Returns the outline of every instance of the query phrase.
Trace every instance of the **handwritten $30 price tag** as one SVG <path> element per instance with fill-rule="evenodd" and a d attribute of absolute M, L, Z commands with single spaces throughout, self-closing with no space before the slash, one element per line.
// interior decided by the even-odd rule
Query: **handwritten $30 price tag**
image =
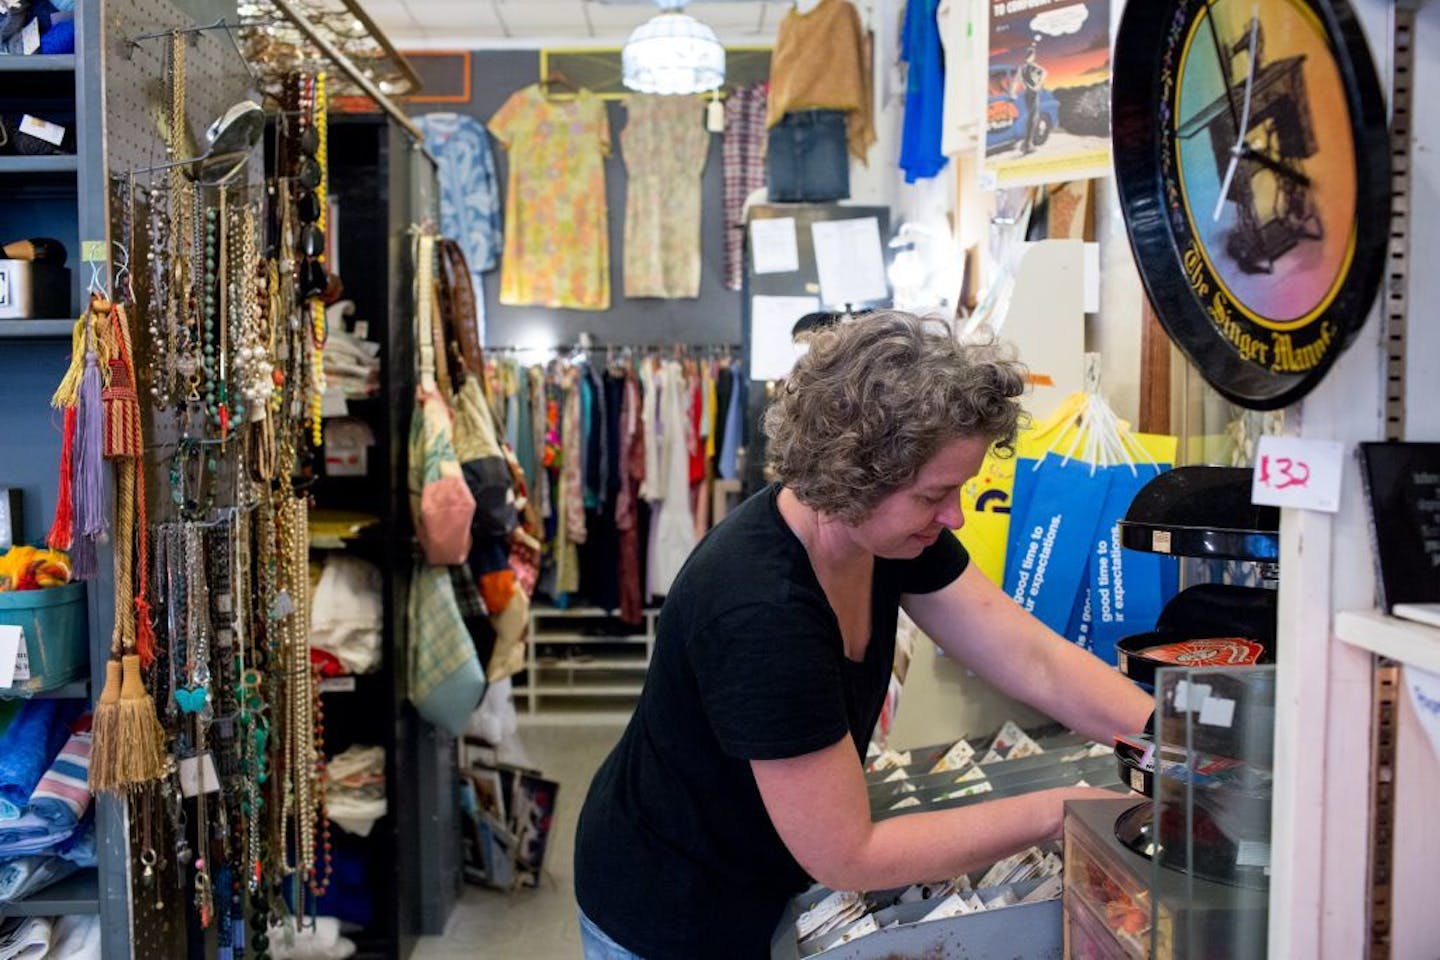
<path fill-rule="evenodd" d="M 1252 482 L 1252 503 L 1297 508 L 1333 513 L 1338 510 L 1343 466 L 1344 446 L 1341 442 L 1309 440 L 1265 435 L 1259 440 Z"/>

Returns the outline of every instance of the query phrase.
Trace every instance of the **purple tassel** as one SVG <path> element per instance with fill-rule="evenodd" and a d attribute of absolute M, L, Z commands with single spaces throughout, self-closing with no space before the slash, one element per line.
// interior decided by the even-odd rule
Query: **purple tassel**
<path fill-rule="evenodd" d="M 86 354 L 84 371 L 79 392 L 75 439 L 74 478 L 72 486 L 74 499 L 75 535 L 73 570 L 76 579 L 83 580 L 93 578 L 98 571 L 96 543 L 104 538 L 106 526 L 103 466 L 104 421 L 100 373 L 93 349 Z"/>
<path fill-rule="evenodd" d="M 98 573 L 98 554 L 95 541 L 81 534 L 74 542 L 70 551 L 73 580 L 80 581 L 93 579 Z"/>

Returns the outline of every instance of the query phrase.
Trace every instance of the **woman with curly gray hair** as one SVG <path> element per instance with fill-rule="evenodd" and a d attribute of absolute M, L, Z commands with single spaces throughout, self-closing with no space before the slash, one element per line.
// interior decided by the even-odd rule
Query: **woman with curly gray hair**
<path fill-rule="evenodd" d="M 994 444 L 1007 450 L 1016 437 L 1023 370 L 991 347 L 958 344 L 942 325 L 890 311 L 819 330 L 765 417 L 767 463 L 777 481 L 741 505 L 699 545 L 674 583 L 661 614 L 654 658 L 636 714 L 590 787 L 577 837 L 576 886 L 586 960 L 731 960 L 768 957 L 770 938 L 787 900 L 813 879 L 838 890 L 873 890 L 953 877 L 1060 834 L 1063 800 L 1093 794 L 1091 788 L 1051 790 L 960 808 L 872 821 L 861 761 L 888 689 L 900 608 L 950 655 L 1002 689 L 1101 743 L 1146 724 L 1151 700 L 1113 670 L 1022 611 L 977 569 L 951 531 L 963 525 L 958 493 Z"/>

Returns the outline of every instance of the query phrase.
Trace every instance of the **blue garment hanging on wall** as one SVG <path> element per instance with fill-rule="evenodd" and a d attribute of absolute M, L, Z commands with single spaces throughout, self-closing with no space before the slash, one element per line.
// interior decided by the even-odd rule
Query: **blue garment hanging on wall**
<path fill-rule="evenodd" d="M 496 266 L 503 246 L 501 195 L 489 135 L 483 125 L 473 117 L 450 112 L 438 112 L 415 117 L 415 121 L 424 134 L 425 146 L 438 163 L 441 200 L 441 225 L 443 233 L 459 243 L 470 269 L 476 295 L 477 322 L 483 343 L 485 316 L 485 300 L 482 274 Z"/>
<path fill-rule="evenodd" d="M 942 151 L 944 107 L 944 74 L 943 55 L 937 18 L 938 0 L 909 0 L 906 7 L 901 56 L 908 65 L 900 163 L 907 183 L 936 176 L 946 165 L 947 159 Z"/>

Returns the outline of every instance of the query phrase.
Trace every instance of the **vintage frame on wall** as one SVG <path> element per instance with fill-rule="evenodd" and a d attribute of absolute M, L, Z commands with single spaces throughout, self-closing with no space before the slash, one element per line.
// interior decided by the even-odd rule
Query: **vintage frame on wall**
<path fill-rule="evenodd" d="M 1293 403 L 1313 389 L 1363 326 L 1384 270 L 1388 225 L 1390 164 L 1385 104 L 1364 35 L 1346 0 L 1152 0 L 1127 4 L 1117 39 L 1113 70 L 1114 159 L 1122 207 L 1138 266 L 1160 323 L 1213 387 L 1229 400 L 1249 409 L 1274 409 Z"/>
<path fill-rule="evenodd" d="M 621 48 L 553 48 L 541 48 L 538 80 L 549 80 L 556 73 L 573 86 L 587 89 L 603 100 L 624 100 L 634 93 L 622 84 Z M 722 98 L 728 91 L 768 80 L 772 46 L 730 46 L 726 45 L 726 81 L 720 92 Z M 553 99 L 564 100 L 575 94 L 558 90 L 548 95 Z"/>
<path fill-rule="evenodd" d="M 467 50 L 407 50 L 401 52 L 420 76 L 423 93 L 410 94 L 402 98 L 407 104 L 464 104 L 470 102 L 472 95 L 472 52 Z"/>

